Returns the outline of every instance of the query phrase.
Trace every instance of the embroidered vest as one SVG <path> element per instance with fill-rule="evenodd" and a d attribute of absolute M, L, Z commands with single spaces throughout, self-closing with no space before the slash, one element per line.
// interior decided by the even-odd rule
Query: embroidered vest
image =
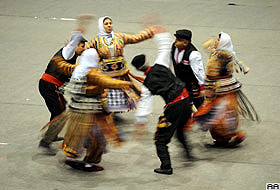
<path fill-rule="evenodd" d="M 95 40 L 96 50 L 97 50 L 100 57 L 99 66 L 103 73 L 112 77 L 120 76 L 125 75 L 129 71 L 129 67 L 127 66 L 126 62 L 123 57 L 123 53 L 124 43 L 121 37 L 115 36 L 110 45 L 107 44 L 104 38 L 100 37 L 96 37 Z M 111 54 L 111 50 L 113 54 L 112 56 Z"/>

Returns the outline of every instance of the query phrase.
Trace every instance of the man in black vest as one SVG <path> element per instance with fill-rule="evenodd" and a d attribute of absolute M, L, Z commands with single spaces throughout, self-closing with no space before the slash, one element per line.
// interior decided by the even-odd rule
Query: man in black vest
<path fill-rule="evenodd" d="M 173 173 L 173 171 L 167 145 L 171 140 L 173 135 L 177 130 L 177 137 L 179 141 L 183 146 L 186 152 L 188 160 L 194 160 L 190 152 L 190 149 L 185 138 L 183 129 L 184 125 L 190 117 L 192 112 L 191 108 L 192 106 L 192 102 L 184 83 L 179 78 L 175 77 L 169 68 L 170 64 L 170 54 L 171 36 L 165 28 L 158 27 L 158 29 L 154 31 L 155 35 L 154 37 L 158 43 L 158 55 L 154 65 L 152 66 L 148 66 L 146 60 L 146 56 L 142 54 L 134 57 L 131 64 L 137 69 L 145 73 L 146 76 L 143 84 L 151 93 L 151 95 L 158 95 L 162 97 L 166 103 L 164 111 L 159 118 L 156 134 L 154 139 L 158 156 L 161 162 L 160 168 L 155 169 L 154 172 L 169 175 Z"/>
<path fill-rule="evenodd" d="M 77 30 L 73 31 L 69 42 L 66 46 L 58 50 L 49 62 L 47 67 L 39 82 L 39 91 L 41 95 L 44 99 L 47 107 L 51 114 L 50 121 L 63 112 L 66 108 L 65 104 L 66 104 L 63 94 L 59 91 L 65 82 L 68 82 L 71 76 L 70 71 L 62 73 L 61 71 L 56 68 L 57 60 L 70 64 L 68 70 L 75 69 L 70 66 L 76 64 L 77 59 L 82 53 L 85 49 L 85 43 L 88 41 L 84 39 L 82 35 L 85 30 L 85 23 L 92 18 L 92 15 L 80 15 L 79 22 L 79 26 Z M 39 144 L 39 148 L 44 148 L 47 154 L 54 155 L 56 154 L 56 151 L 51 148 L 50 145 L 52 141 L 56 141 L 63 140 L 63 138 L 57 136 L 61 129 L 49 128 L 45 133 Z M 68 75 L 64 73 L 69 73 Z"/>
<path fill-rule="evenodd" d="M 177 30 L 175 34 L 176 40 L 172 45 L 171 54 L 171 58 L 173 63 L 174 69 L 176 76 L 180 79 L 185 83 L 190 95 L 193 99 L 193 103 L 197 109 L 203 102 L 204 86 L 203 85 L 205 77 L 205 73 L 203 63 L 201 58 L 201 54 L 200 54 L 192 43 L 191 44 L 192 32 L 189 30 L 183 29 L 181 30 Z"/>

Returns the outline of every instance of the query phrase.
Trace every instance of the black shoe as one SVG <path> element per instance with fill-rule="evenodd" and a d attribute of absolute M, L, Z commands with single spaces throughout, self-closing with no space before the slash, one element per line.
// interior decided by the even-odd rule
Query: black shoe
<path fill-rule="evenodd" d="M 156 173 L 170 175 L 173 173 L 173 169 L 171 168 L 167 169 L 157 168 L 158 169 L 154 169 L 155 174 Z"/>
<path fill-rule="evenodd" d="M 88 172 L 95 172 L 104 170 L 104 168 L 100 166 L 92 165 L 89 167 L 84 166 L 87 164 L 85 162 L 77 160 L 69 160 L 65 159 L 65 164 L 68 165 L 74 169 L 80 170 Z"/>
<path fill-rule="evenodd" d="M 83 167 L 84 169 L 85 163 L 80 161 L 72 160 L 65 159 L 64 163 L 67 165 L 68 165 L 73 168 L 75 169 L 82 170 Z"/>
<path fill-rule="evenodd" d="M 39 144 L 39 147 L 48 148 L 50 148 L 50 144 L 48 143 L 43 140 L 41 140 Z"/>
<path fill-rule="evenodd" d="M 56 155 L 57 151 L 55 148 L 51 147 L 49 143 L 48 143 L 43 140 L 41 140 L 39 144 L 39 148 L 41 149 L 43 153 L 47 155 L 54 156 Z"/>
<path fill-rule="evenodd" d="M 57 141 L 61 141 L 65 139 L 63 137 L 59 137 L 57 136 L 53 141 L 53 142 Z"/>

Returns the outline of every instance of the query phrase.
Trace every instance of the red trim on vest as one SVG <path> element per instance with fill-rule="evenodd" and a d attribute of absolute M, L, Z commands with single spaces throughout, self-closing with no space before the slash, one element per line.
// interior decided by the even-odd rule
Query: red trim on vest
<path fill-rule="evenodd" d="M 169 103 L 165 105 L 165 108 L 169 105 L 173 104 L 179 101 L 187 98 L 188 96 L 189 98 L 189 94 L 186 89 L 187 88 L 184 88 L 180 95 L 177 97 L 171 102 L 169 102 Z"/>
<path fill-rule="evenodd" d="M 147 75 L 151 68 L 151 67 L 150 65 L 144 73 L 146 75 Z"/>
<path fill-rule="evenodd" d="M 46 73 L 44 73 L 41 78 L 42 79 L 46 81 L 56 85 L 56 86 L 60 86 L 59 87 L 63 85 L 63 82 L 62 82 L 58 79 L 53 76 L 50 75 Z"/>

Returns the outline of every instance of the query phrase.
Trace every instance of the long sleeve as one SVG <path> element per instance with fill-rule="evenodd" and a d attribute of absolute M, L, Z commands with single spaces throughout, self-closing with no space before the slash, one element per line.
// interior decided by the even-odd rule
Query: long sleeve
<path fill-rule="evenodd" d="M 151 93 L 148 88 L 144 85 L 140 86 L 142 87 L 141 92 L 142 90 L 140 101 L 138 102 L 137 109 L 135 113 L 135 123 L 138 124 L 146 124 L 148 121 L 148 115 L 152 113 L 153 103 L 153 97 Z"/>
<path fill-rule="evenodd" d="M 114 34 L 114 35 L 122 38 L 124 42 L 124 44 L 132 44 L 137 43 L 142 41 L 153 37 L 153 31 L 152 33 L 151 29 L 147 28 L 146 29 L 142 31 L 137 34 L 129 34 L 118 32 Z"/>
<path fill-rule="evenodd" d="M 190 65 L 196 78 L 197 79 L 200 86 L 204 84 L 204 81 L 206 77 L 204 67 L 202 60 L 201 55 L 198 51 L 194 51 L 190 54 L 189 58 L 190 62 Z"/>
<path fill-rule="evenodd" d="M 78 44 L 79 44 L 82 37 L 82 33 L 79 31 L 73 31 L 71 35 L 70 42 L 64 47 L 62 51 L 62 55 L 65 60 L 70 60 L 75 54 L 75 50 Z"/>
<path fill-rule="evenodd" d="M 170 58 L 171 50 L 171 45 L 172 39 L 170 34 L 168 33 L 159 33 L 154 36 L 154 38 L 156 41 L 158 49 L 158 53 L 157 57 L 155 61 L 155 65 L 156 64 L 162 65 L 168 68 L 170 67 L 171 61 L 171 56 Z"/>
<path fill-rule="evenodd" d="M 74 70 L 77 66 L 77 64 L 74 65 L 67 62 L 60 56 L 56 56 L 52 58 L 52 63 L 54 67 L 56 67 L 57 70 L 64 75 L 69 76 L 71 76 Z"/>
<path fill-rule="evenodd" d="M 105 88 L 127 88 L 129 87 L 131 83 L 129 82 L 116 79 L 114 79 L 104 74 L 99 70 L 95 68 L 89 71 L 87 75 L 89 85 L 95 85 L 99 86 L 99 87 L 104 89 Z"/>

